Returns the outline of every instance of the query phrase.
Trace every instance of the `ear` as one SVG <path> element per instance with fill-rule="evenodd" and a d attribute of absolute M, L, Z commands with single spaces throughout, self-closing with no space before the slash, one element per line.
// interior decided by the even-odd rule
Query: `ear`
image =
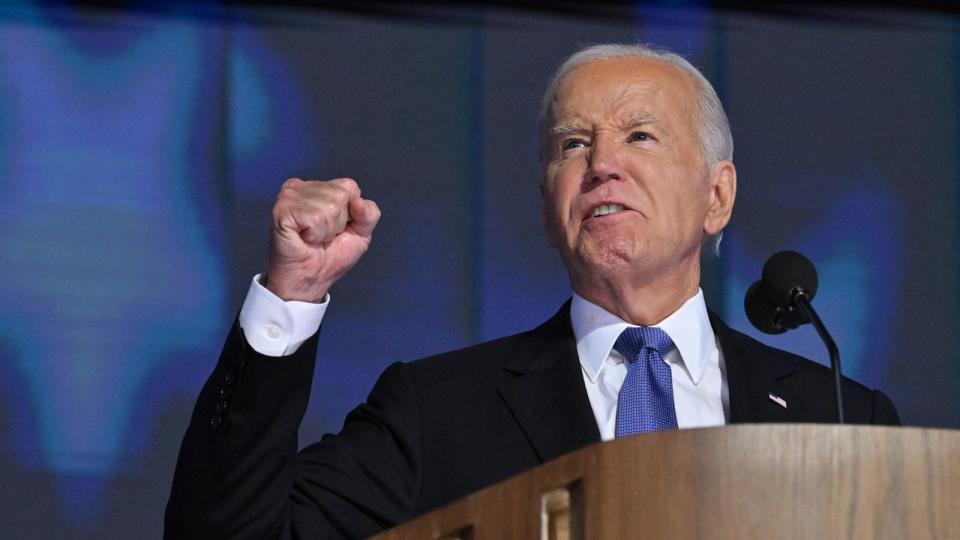
<path fill-rule="evenodd" d="M 710 178 L 710 189 L 707 212 L 704 223 L 704 233 L 709 236 L 715 235 L 727 225 L 731 217 L 736 195 L 736 170 L 734 164 L 728 160 L 724 160 L 713 166 Z"/>

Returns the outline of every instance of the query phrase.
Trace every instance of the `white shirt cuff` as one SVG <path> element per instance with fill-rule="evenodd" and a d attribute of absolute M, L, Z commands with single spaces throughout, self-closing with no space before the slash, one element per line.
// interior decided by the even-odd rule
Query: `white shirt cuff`
<path fill-rule="evenodd" d="M 320 304 L 300 301 L 284 301 L 260 284 L 261 273 L 253 278 L 239 315 L 239 323 L 244 332 L 248 344 L 260 354 L 276 357 L 294 354 L 303 343 L 318 331 L 330 299 L 329 293 Z"/>

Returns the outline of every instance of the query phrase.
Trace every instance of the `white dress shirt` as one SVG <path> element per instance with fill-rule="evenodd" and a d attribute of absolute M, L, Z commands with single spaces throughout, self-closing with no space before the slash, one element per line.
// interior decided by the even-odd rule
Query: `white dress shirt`
<path fill-rule="evenodd" d="M 656 325 L 668 334 L 676 346 L 664 359 L 671 367 L 678 426 L 682 428 L 716 426 L 725 424 L 726 391 L 721 370 L 722 358 L 708 318 L 702 290 L 684 304 L 678 310 Z M 627 371 L 624 359 L 613 347 L 619 335 L 629 324 L 598 306 L 574 294 L 570 314 L 588 396 L 603 441 L 615 438 L 617 397 Z M 295 301 L 285 302 L 261 285 L 257 274 L 253 279 L 239 316 L 239 323 L 250 346 L 261 354 L 278 357 L 292 354 L 318 330 L 330 300 L 329 294 L 320 304 Z"/>
<path fill-rule="evenodd" d="M 671 368 L 675 408 L 679 428 L 717 426 L 725 424 L 724 402 L 725 389 L 722 375 L 720 351 L 708 317 L 702 290 L 698 290 L 697 294 L 685 302 L 679 309 L 655 326 L 666 332 L 676 346 L 663 359 Z M 621 332 L 632 325 L 574 293 L 571 308 L 571 320 L 588 396 L 603 440 L 614 439 L 618 396 L 627 372 L 623 356 L 613 348 Z"/>
<path fill-rule="evenodd" d="M 329 293 L 321 304 L 297 301 L 284 301 L 260 284 L 261 273 L 253 278 L 238 318 L 248 343 L 253 349 L 262 354 L 276 357 L 294 354 L 302 344 L 318 330 L 330 300 Z"/>

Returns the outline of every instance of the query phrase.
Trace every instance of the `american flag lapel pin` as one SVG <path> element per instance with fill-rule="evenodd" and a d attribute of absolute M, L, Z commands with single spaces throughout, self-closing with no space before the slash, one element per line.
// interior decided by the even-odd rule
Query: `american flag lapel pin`
<path fill-rule="evenodd" d="M 770 400 L 784 408 L 787 408 L 787 403 L 784 399 L 777 395 L 772 393 L 768 393 L 768 397 Z"/>

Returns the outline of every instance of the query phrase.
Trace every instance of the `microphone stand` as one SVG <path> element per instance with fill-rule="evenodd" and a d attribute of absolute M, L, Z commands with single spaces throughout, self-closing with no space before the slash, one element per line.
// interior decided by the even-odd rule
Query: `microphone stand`
<path fill-rule="evenodd" d="M 841 369 L 839 351 L 834 341 L 811 304 L 810 299 L 806 292 L 802 290 L 797 290 L 794 294 L 794 301 L 799 308 L 810 320 L 827 348 L 829 353 L 834 380 L 834 387 L 838 421 L 839 424 L 844 424 L 843 400 L 842 395 L 841 380 Z"/>

